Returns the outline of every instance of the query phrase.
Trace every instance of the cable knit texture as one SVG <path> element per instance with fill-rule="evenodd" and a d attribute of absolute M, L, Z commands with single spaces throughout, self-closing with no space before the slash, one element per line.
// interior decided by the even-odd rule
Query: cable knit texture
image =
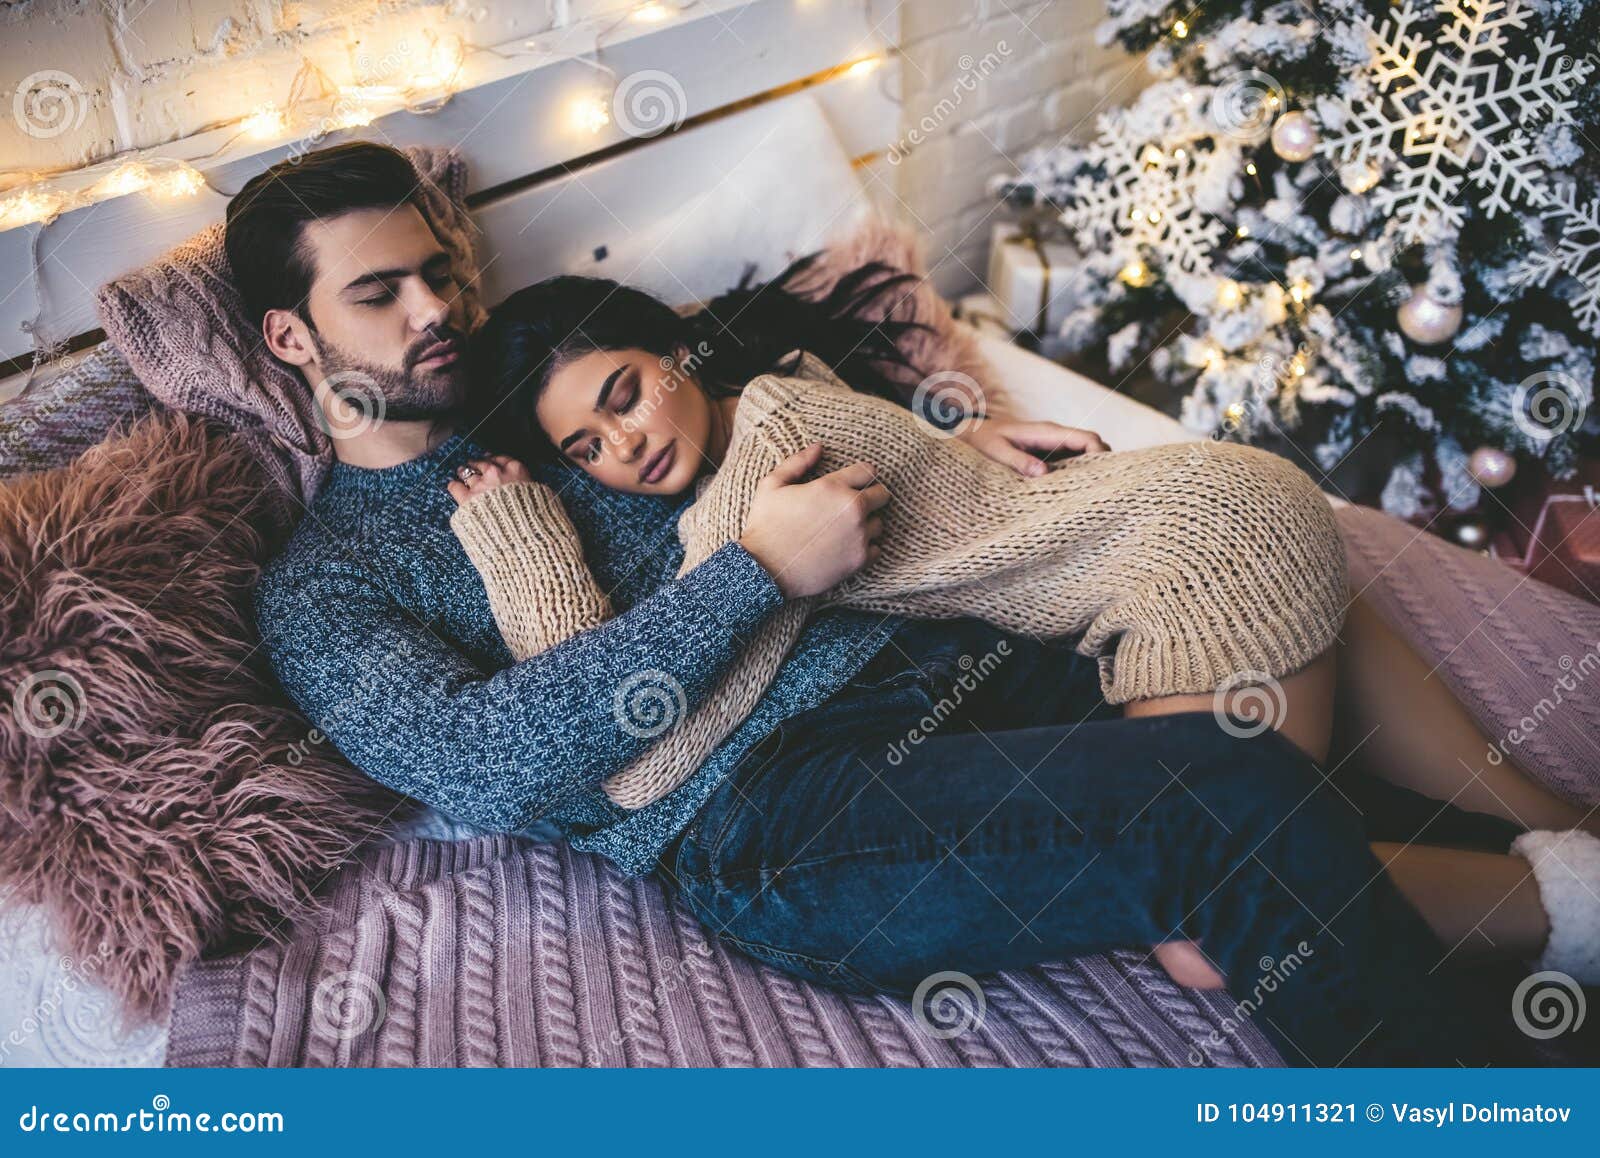
<path fill-rule="evenodd" d="M 825 446 L 819 474 L 865 458 L 891 491 L 877 560 L 820 598 L 790 601 L 763 625 L 710 698 L 624 771 L 605 780 L 605 791 L 623 808 L 640 808 L 676 788 L 754 707 L 814 608 L 831 606 L 933 619 L 978 616 L 1006 629 L 1046 637 L 1082 636 L 1078 650 L 1099 657 L 1104 695 L 1114 704 L 1283 677 L 1306 665 L 1333 644 L 1347 601 L 1344 547 L 1329 503 L 1303 471 L 1279 456 L 1239 445 L 1209 442 L 1077 457 L 1027 479 L 892 403 L 854 391 L 816 357 L 802 352 L 794 376 L 761 375 L 743 389 L 725 459 L 678 522 L 687 569 L 741 534 L 759 481 L 785 457 L 818 440 Z M 594 624 L 601 595 L 581 569 L 576 539 L 547 515 L 557 502 L 539 483 L 499 487 L 476 498 L 452 518 L 452 527 L 484 577 L 507 646 L 520 660 Z"/>
<path fill-rule="evenodd" d="M 299 931 L 292 943 L 197 965 L 186 974 L 176 996 L 167 1061 L 172 1066 L 747 1066 L 858 1067 L 1184 1066 L 1201 1057 L 1218 1064 L 1278 1065 L 1273 1049 L 1225 995 L 1178 989 L 1141 953 L 1120 953 L 982 978 L 986 1007 L 979 1024 L 951 1038 L 925 1031 L 930 1017 L 899 997 L 845 994 L 815 986 L 731 952 L 650 879 L 630 880 L 606 861 L 557 844 L 481 837 L 455 842 L 412 840 L 377 851 L 334 883 L 324 919 Z"/>

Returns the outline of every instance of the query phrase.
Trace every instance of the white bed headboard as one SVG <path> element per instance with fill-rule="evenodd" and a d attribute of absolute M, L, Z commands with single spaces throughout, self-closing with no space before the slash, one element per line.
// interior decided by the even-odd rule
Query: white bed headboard
<path fill-rule="evenodd" d="M 666 73 L 682 92 L 680 126 L 652 137 L 631 137 L 612 122 L 599 132 L 578 132 L 559 115 L 579 92 L 591 92 L 598 76 L 590 65 L 566 61 L 530 67 L 525 60 L 461 92 L 431 116 L 401 111 L 327 140 L 368 137 L 401 146 L 420 143 L 458 146 L 470 164 L 472 212 L 484 231 L 486 299 L 493 303 L 517 287 L 558 272 L 592 273 L 639 285 L 677 303 L 727 289 L 752 260 L 767 274 L 818 243 L 865 205 L 861 184 L 851 172 L 882 165 L 900 130 L 897 5 L 874 0 L 707 0 L 667 27 L 638 33 L 605 49 L 599 58 L 622 78 L 648 69 Z M 105 281 L 142 264 L 221 217 L 227 199 L 208 190 L 186 201 L 162 202 L 137 194 L 101 201 L 52 222 L 0 231 L 0 399 L 19 389 L 34 346 L 26 325 L 35 318 L 45 339 L 78 348 L 100 339 L 93 290 Z M 205 171 L 212 182 L 229 190 L 291 152 L 290 142 Z M 38 244 L 39 278 L 33 278 L 33 245 Z M 850 65 L 873 59 L 871 70 Z"/>

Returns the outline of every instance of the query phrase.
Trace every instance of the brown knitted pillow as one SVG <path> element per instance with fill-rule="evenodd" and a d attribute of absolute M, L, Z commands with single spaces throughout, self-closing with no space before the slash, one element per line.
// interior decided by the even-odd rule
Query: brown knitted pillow
<path fill-rule="evenodd" d="M 223 225 L 219 221 L 150 264 L 103 285 L 96 297 L 106 335 L 119 347 L 152 396 L 173 408 L 215 419 L 233 430 L 251 432 L 250 444 L 279 486 L 309 502 L 332 461 L 331 444 L 311 395 L 295 370 L 277 361 L 265 347 L 258 328 L 248 321 L 231 275 L 223 245 Z M 476 230 L 463 205 L 467 182 L 466 163 L 452 150 L 418 146 L 403 150 L 417 169 L 424 214 L 459 271 L 470 325 L 475 326 L 483 315 L 477 294 Z"/>
<path fill-rule="evenodd" d="M 21 901 L 45 905 L 62 950 L 99 961 L 96 973 L 135 1019 L 163 1013 L 177 969 L 206 950 L 237 938 L 287 933 L 286 922 L 310 911 L 312 891 L 358 845 L 387 825 L 399 802 L 349 766 L 280 696 L 257 646 L 249 595 L 272 542 L 274 492 L 242 442 L 196 419 L 168 412 L 152 416 L 61 468 L 0 486 L 0 880 Z"/>

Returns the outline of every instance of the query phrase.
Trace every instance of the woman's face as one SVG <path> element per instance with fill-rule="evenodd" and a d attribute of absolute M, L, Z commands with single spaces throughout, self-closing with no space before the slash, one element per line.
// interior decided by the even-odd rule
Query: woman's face
<path fill-rule="evenodd" d="M 712 404 L 691 374 L 681 368 L 689 350 L 680 348 L 678 359 L 666 359 L 643 349 L 590 352 L 564 362 L 551 376 L 535 407 L 540 426 L 558 451 L 610 489 L 647 494 L 678 494 L 688 489 L 707 462 L 704 455 L 712 430 Z"/>

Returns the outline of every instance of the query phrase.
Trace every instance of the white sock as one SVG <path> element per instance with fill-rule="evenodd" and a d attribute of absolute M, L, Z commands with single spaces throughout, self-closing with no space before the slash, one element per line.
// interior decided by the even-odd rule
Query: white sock
<path fill-rule="evenodd" d="M 1600 985 L 1600 839 L 1582 830 L 1561 831 L 1531 831 L 1516 838 L 1510 851 L 1530 861 L 1550 927 L 1550 936 L 1538 968 L 1563 972 L 1582 985 Z"/>

